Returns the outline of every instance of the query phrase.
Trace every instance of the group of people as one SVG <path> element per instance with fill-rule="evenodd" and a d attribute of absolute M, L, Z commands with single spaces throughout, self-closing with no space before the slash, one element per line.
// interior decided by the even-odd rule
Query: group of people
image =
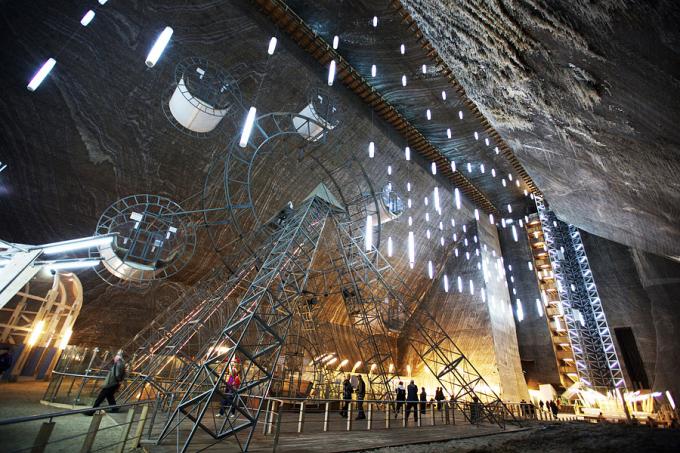
<path fill-rule="evenodd" d="M 427 395 L 425 387 L 421 387 L 420 395 L 418 392 L 418 387 L 412 379 L 406 388 L 401 380 L 396 389 L 395 399 L 396 403 L 395 418 L 401 413 L 402 407 L 405 407 L 405 412 L 404 416 L 407 421 L 409 417 L 412 410 L 413 411 L 414 417 L 414 421 L 418 421 L 418 413 L 425 414 L 427 406 Z M 444 399 L 442 390 L 438 387 L 436 394 L 436 398 L 440 398 Z M 440 405 L 442 403 L 438 401 Z"/>
<path fill-rule="evenodd" d="M 554 419 L 557 419 L 557 415 L 559 411 L 559 407 L 557 403 L 553 400 L 550 400 L 545 403 L 541 400 L 539 402 L 539 406 L 541 410 L 542 411 L 543 411 L 545 406 L 545 410 L 552 414 Z"/>
<path fill-rule="evenodd" d="M 364 381 L 361 375 L 357 375 L 357 381 L 356 390 L 353 386 L 349 374 L 347 374 L 343 383 L 343 404 L 340 415 L 345 418 L 349 416 L 349 406 L 351 402 L 353 393 L 356 393 L 357 397 L 357 415 L 356 420 L 366 419 L 363 407 L 363 402 L 365 398 L 366 386 Z"/>

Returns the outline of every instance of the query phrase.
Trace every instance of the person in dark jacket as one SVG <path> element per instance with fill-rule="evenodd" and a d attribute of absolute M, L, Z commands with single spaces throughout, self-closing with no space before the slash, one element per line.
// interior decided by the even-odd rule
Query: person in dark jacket
<path fill-rule="evenodd" d="M 470 419 L 471 423 L 475 424 L 480 422 L 480 420 L 482 413 L 482 405 L 479 401 L 479 398 L 475 395 L 472 402 L 470 406 Z"/>
<path fill-rule="evenodd" d="M 92 407 L 96 408 L 106 399 L 110 406 L 116 406 L 115 395 L 125 378 L 126 372 L 126 366 L 123 357 L 123 351 L 119 350 L 114 357 L 114 362 L 108 372 L 103 385 Z M 90 411 L 83 414 L 91 416 L 94 415 L 94 411 Z M 113 408 L 110 412 L 118 412 L 118 408 Z"/>
<path fill-rule="evenodd" d="M 11 352 L 8 348 L 2 348 L 0 351 L 0 378 L 12 367 L 13 359 Z"/>
<path fill-rule="evenodd" d="M 363 401 L 365 397 L 366 386 L 361 375 L 357 375 L 358 381 L 356 390 L 357 400 L 357 409 L 358 411 L 356 420 L 365 419 L 366 417 L 363 408 Z"/>
<path fill-rule="evenodd" d="M 555 419 L 557 419 L 557 415 L 559 410 L 557 404 L 555 403 L 556 402 L 552 400 L 548 403 L 550 404 L 550 408 L 552 412 L 554 420 Z"/>
<path fill-rule="evenodd" d="M 403 405 L 406 398 L 406 390 L 402 381 L 400 381 L 397 387 L 396 392 L 396 401 L 395 418 L 397 418 L 401 410 Z"/>
<path fill-rule="evenodd" d="M 348 374 L 343 382 L 343 401 L 344 399 L 343 407 L 340 414 L 343 417 L 347 417 L 348 413 L 349 405 L 352 399 L 353 388 L 350 381 L 350 375 Z"/>
<path fill-rule="evenodd" d="M 408 420 L 411 410 L 413 410 L 414 414 L 414 419 L 417 423 L 418 417 L 418 388 L 412 379 L 410 383 L 407 387 L 406 409 L 405 414 L 405 419 Z"/>
<path fill-rule="evenodd" d="M 427 394 L 425 388 L 426 387 L 421 387 L 420 400 L 420 413 L 422 414 L 426 414 L 427 406 Z"/>
<path fill-rule="evenodd" d="M 443 402 L 445 399 L 444 392 L 443 394 L 443 389 L 439 386 L 436 390 L 435 395 L 435 399 L 437 403 L 437 409 L 438 411 L 442 411 L 443 406 Z"/>

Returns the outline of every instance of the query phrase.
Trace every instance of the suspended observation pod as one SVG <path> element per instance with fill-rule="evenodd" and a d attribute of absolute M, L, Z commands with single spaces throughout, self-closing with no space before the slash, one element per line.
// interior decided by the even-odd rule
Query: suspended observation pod
<path fill-rule="evenodd" d="M 126 286 L 147 284 L 152 281 L 166 278 L 176 273 L 186 265 L 193 255 L 196 243 L 196 238 L 193 226 L 187 222 L 184 212 L 178 204 L 162 196 L 142 194 L 126 197 L 112 204 L 101 216 L 96 229 L 97 234 L 117 234 L 113 241 L 98 246 L 95 254 L 101 258 L 104 269 L 95 269 L 99 276 L 109 284 Z"/>
<path fill-rule="evenodd" d="M 326 133 L 336 127 L 339 123 L 339 119 L 337 118 L 338 106 L 336 99 L 323 89 L 313 89 L 307 105 L 293 119 L 293 126 L 298 133 L 308 141 L 315 142 L 324 137 Z"/>
<path fill-rule="evenodd" d="M 205 138 L 213 135 L 224 118 L 230 113 L 243 110 L 237 83 L 235 79 L 227 72 L 208 60 L 197 58 L 189 58 L 179 63 L 176 68 L 172 94 L 169 99 L 162 102 L 164 112 L 169 121 L 179 130 L 189 135 L 200 138 Z"/>
<path fill-rule="evenodd" d="M 367 212 L 372 213 L 372 225 L 384 224 L 398 218 L 403 214 L 405 207 L 402 199 L 398 192 L 394 190 L 392 183 L 388 182 L 383 188 L 381 193 L 377 194 L 376 198 L 369 198 L 369 204 L 367 207 Z"/>

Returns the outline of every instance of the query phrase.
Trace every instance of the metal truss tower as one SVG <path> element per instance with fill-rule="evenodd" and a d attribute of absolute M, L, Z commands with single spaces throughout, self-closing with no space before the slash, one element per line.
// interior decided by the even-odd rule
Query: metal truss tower
<path fill-rule="evenodd" d="M 610 389 L 625 386 L 624 378 L 593 277 L 578 229 L 559 220 L 541 197 L 534 195 L 546 242 L 549 256 L 554 271 L 569 338 L 572 345 L 579 380 L 588 387 Z"/>
<path fill-rule="evenodd" d="M 160 435 L 159 441 L 174 432 L 180 439 L 181 451 L 186 451 L 199 427 L 218 441 L 243 431 L 248 433 L 243 443 L 237 438 L 244 450 L 248 449 L 265 398 L 269 390 L 280 354 L 285 342 L 292 319 L 304 292 L 322 232 L 333 206 L 328 200 L 312 194 L 301 206 L 288 217 L 269 253 L 226 325 L 196 358 L 196 368 L 184 379 L 176 383 L 173 391 L 180 399 Z M 237 417 L 221 419 L 214 417 L 220 400 L 225 397 L 229 366 L 236 357 L 242 362 L 241 385 L 236 392 Z"/>

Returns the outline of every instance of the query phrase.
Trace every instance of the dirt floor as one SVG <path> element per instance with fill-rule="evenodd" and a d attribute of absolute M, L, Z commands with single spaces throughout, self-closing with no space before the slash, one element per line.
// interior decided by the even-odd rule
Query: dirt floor
<path fill-rule="evenodd" d="M 654 429 L 644 426 L 628 426 L 621 424 L 594 424 L 582 422 L 561 422 L 559 423 L 543 423 L 525 431 L 438 443 L 399 447 L 389 447 L 371 451 L 383 453 L 446 453 L 450 452 L 465 453 L 515 453 L 552 452 L 565 453 L 596 452 L 600 453 L 613 452 L 617 453 L 636 452 L 680 452 L 680 430 Z"/>

